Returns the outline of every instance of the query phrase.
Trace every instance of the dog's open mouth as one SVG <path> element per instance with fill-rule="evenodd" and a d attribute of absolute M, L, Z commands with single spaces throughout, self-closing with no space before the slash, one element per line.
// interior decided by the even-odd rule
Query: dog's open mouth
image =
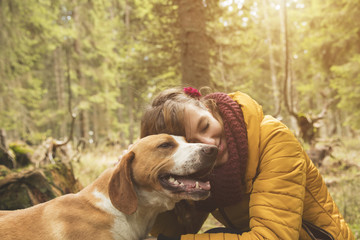
<path fill-rule="evenodd" d="M 194 195 L 192 194 L 201 195 L 208 195 L 211 189 L 210 182 L 206 179 L 206 175 L 208 175 L 212 168 L 207 168 L 190 175 L 184 176 L 175 175 L 171 174 L 164 174 L 159 177 L 160 183 L 164 188 L 174 193 L 183 194 L 181 193 L 187 194 Z"/>

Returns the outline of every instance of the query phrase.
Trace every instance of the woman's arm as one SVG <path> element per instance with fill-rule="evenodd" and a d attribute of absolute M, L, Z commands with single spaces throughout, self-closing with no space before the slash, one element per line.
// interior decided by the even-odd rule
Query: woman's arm
<path fill-rule="evenodd" d="M 271 117 L 267 116 L 263 120 L 261 128 L 260 151 L 260 160 L 258 168 L 258 174 L 253 184 L 253 189 L 251 193 L 249 206 L 250 224 L 250 232 L 243 234 L 243 239 L 298 239 L 301 228 L 304 199 L 305 197 L 306 171 L 306 160 L 301 145 L 290 130 L 283 124 Z"/>

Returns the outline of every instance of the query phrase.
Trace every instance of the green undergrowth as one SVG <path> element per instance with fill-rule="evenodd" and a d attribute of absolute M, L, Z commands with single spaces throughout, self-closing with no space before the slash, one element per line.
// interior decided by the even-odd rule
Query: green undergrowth
<path fill-rule="evenodd" d="M 84 151 L 78 161 L 73 162 L 74 175 L 80 182 L 84 187 L 88 185 L 96 179 L 104 170 L 113 166 L 117 163 L 119 157 L 122 151 L 118 148 L 114 147 L 100 147 L 96 149 L 92 149 Z"/>
<path fill-rule="evenodd" d="M 355 239 L 360 239 L 360 164 L 360 139 L 355 138 L 353 139 L 342 139 L 340 144 L 338 144 L 334 147 L 331 156 L 325 158 L 323 164 L 320 168 L 320 170 L 328 187 L 330 193 L 342 214 L 352 230 L 355 236 Z"/>

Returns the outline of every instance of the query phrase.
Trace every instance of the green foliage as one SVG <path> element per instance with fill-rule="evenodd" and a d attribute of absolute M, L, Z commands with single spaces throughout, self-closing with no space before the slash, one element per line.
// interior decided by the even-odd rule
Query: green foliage
<path fill-rule="evenodd" d="M 323 103 L 331 99 L 347 97 L 339 93 L 332 83 L 330 86 L 333 76 L 331 70 L 333 66 L 342 65 L 350 60 L 354 53 L 359 53 L 359 48 L 357 43 L 359 40 L 359 26 L 352 21 L 359 18 L 360 9 L 357 1 L 342 1 L 328 0 L 324 1 L 314 0 L 307 2 L 304 1 L 304 7 L 299 14 L 297 19 L 298 25 L 296 33 L 298 34 L 296 45 L 292 44 L 292 52 L 296 56 L 294 68 L 298 79 L 296 86 L 298 91 L 299 107 L 304 111 L 308 111 L 308 109 L 321 109 Z"/>
<path fill-rule="evenodd" d="M 178 18 L 178 0 L 113 0 L 109 1 L 95 0 L 88 1 L 50 0 L 37 1 L 1 0 L 0 5 L 0 92 L 0 127 L 6 129 L 10 137 L 26 139 L 36 142 L 50 135 L 56 138 L 65 138 L 69 133 L 71 117 L 68 110 L 78 115 L 75 127 L 75 138 L 87 138 L 86 133 L 93 132 L 93 138 L 98 141 L 109 138 L 119 138 L 124 142 L 130 142 L 138 136 L 138 124 L 144 107 L 155 93 L 171 86 L 179 86 L 181 78 L 180 24 Z M 358 110 L 359 95 L 357 91 L 359 87 L 358 60 L 360 52 L 359 35 L 360 8 L 357 0 L 340 1 L 332 0 L 289 0 L 287 4 L 288 39 L 291 59 L 292 94 L 294 107 L 298 112 L 317 113 L 321 111 L 325 103 L 331 99 L 338 99 L 338 105 L 332 105 L 329 112 L 352 129 L 359 129 Z M 266 113 L 275 113 L 274 86 L 271 79 L 270 51 L 273 53 L 274 75 L 278 80 L 276 87 L 282 92 L 284 73 L 284 42 L 281 15 L 281 0 L 246 1 L 226 0 L 203 0 L 206 12 L 206 27 L 209 44 L 211 85 L 215 91 L 230 92 L 240 90 L 249 94 L 262 104 Z M 281 115 L 287 120 L 287 113 L 284 109 Z"/>
<path fill-rule="evenodd" d="M 341 108 L 347 115 L 345 123 L 349 125 L 355 129 L 360 129 L 360 121 L 359 123 L 360 115 L 360 54 L 356 54 L 347 64 L 337 66 L 333 66 L 331 69 L 335 77 L 331 81 L 332 87 L 338 92 L 341 97 L 337 107 Z"/>

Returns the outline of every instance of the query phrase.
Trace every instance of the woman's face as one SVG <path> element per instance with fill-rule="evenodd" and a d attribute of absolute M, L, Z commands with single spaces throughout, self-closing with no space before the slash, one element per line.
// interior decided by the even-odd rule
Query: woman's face
<path fill-rule="evenodd" d="M 228 159 L 228 154 L 226 141 L 223 129 L 219 121 L 214 118 L 212 114 L 208 111 L 199 107 L 195 106 L 191 104 L 188 104 L 185 109 L 184 114 L 186 138 L 189 142 L 203 143 L 205 144 L 216 145 L 218 148 L 218 156 L 216 162 L 216 166 L 224 164 Z"/>

